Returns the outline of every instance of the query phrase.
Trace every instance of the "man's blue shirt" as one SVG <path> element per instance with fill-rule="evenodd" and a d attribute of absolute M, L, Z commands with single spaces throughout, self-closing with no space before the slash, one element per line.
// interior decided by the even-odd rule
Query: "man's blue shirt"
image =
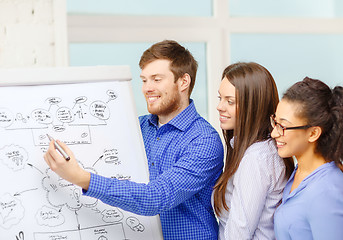
<path fill-rule="evenodd" d="M 183 111 L 165 125 L 158 127 L 158 119 L 156 115 L 148 115 L 140 117 L 140 123 L 148 161 L 150 176 L 150 182 L 146 184 L 107 178 L 92 174 L 89 189 L 85 194 L 97 198 L 106 203 L 140 215 L 153 215 L 160 214 L 163 234 L 165 240 L 190 239 L 204 240 L 217 239 L 218 227 L 210 202 L 213 186 L 221 173 L 223 165 L 223 147 L 219 135 L 213 127 L 197 113 L 192 99 L 190 105 Z"/>

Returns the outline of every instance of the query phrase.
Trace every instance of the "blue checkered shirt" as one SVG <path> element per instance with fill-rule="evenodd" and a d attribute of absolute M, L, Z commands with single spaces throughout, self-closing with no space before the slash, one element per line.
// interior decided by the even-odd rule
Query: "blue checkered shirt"
<path fill-rule="evenodd" d="M 223 147 L 219 135 L 213 127 L 197 113 L 192 100 L 187 108 L 166 124 L 159 128 L 157 115 L 148 115 L 140 117 L 140 123 L 149 165 L 150 179 L 149 184 L 136 183 L 131 181 L 106 178 L 92 173 L 89 189 L 84 194 L 97 198 L 106 203 L 140 215 L 160 215 L 164 240 L 196 240 L 213 240 L 218 238 L 218 225 L 211 206 L 211 195 L 213 187 L 222 170 L 223 164 Z"/>

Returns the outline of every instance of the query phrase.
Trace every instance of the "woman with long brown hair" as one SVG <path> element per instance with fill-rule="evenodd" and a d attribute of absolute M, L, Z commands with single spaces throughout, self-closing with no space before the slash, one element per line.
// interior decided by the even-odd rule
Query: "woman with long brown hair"
<path fill-rule="evenodd" d="M 267 69 L 256 63 L 238 63 L 230 65 L 224 70 L 220 87 L 218 92 L 220 101 L 217 108 L 220 115 L 220 125 L 223 131 L 227 151 L 224 171 L 214 187 L 213 198 L 213 206 L 219 221 L 219 239 L 274 239 L 273 222 L 273 214 L 281 199 L 283 190 L 287 180 L 294 167 L 293 162 L 289 159 L 284 160 L 278 156 L 275 142 L 270 136 L 271 129 L 270 122 L 270 115 L 274 113 L 279 101 L 277 89 L 273 78 Z"/>
<path fill-rule="evenodd" d="M 343 86 L 337 86 L 332 89 L 320 80 L 313 79 L 306 77 L 303 81 L 297 82 L 287 90 L 279 104 L 275 113 L 271 118 L 271 123 L 273 130 L 271 136 L 276 140 L 279 156 L 284 157 L 294 156 L 297 160 L 296 168 L 288 181 L 284 190 L 282 203 L 278 208 L 274 216 L 275 224 L 275 233 L 278 240 L 302 239 L 339 240 L 343 239 L 343 135 Z"/>

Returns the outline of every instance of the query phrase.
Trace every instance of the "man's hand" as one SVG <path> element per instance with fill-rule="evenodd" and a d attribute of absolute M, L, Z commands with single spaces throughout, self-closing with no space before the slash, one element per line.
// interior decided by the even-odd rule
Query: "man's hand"
<path fill-rule="evenodd" d="M 90 180 L 90 173 L 81 168 L 77 162 L 72 151 L 68 147 L 67 145 L 62 142 L 57 140 L 57 142 L 62 148 L 70 157 L 70 160 L 68 161 L 59 153 L 57 152 L 53 141 L 50 142 L 48 150 L 44 156 L 45 162 L 49 165 L 50 169 L 64 179 L 72 183 L 81 187 L 87 191 L 89 186 Z"/>

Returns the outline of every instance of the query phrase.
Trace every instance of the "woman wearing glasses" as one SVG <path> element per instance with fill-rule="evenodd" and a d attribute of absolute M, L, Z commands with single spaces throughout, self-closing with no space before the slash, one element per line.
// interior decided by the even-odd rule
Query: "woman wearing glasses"
<path fill-rule="evenodd" d="M 342 164 L 343 158 L 343 87 L 337 86 L 332 90 L 322 81 L 306 78 L 288 89 L 278 105 L 275 115 L 270 118 L 273 129 L 271 136 L 277 141 L 278 152 L 281 157 L 288 157 L 295 156 L 297 160 L 297 166 L 286 185 L 283 196 L 282 203 L 278 208 L 274 217 L 276 238 L 280 240 L 295 239 L 328 239 L 332 240 L 343 239 L 343 168 Z"/>
<path fill-rule="evenodd" d="M 275 141 L 270 138 L 270 115 L 275 112 L 279 100 L 275 82 L 268 70 L 256 63 L 237 63 L 229 66 L 224 70 L 220 87 L 218 92 L 220 101 L 217 108 L 220 116 L 220 125 L 223 130 L 227 152 L 225 168 L 215 187 L 213 194 L 213 206 L 219 220 L 219 239 L 275 239 L 273 227 L 273 214 L 282 197 L 282 192 L 287 180 L 294 168 L 293 162 L 288 159 L 284 162 L 278 155 Z"/>

